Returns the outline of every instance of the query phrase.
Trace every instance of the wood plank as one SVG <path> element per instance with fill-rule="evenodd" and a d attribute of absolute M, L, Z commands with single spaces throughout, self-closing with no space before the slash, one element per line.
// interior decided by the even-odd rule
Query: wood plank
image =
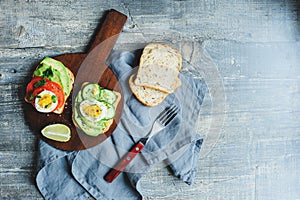
<path fill-rule="evenodd" d="M 0 168 L 0 197 L 4 199 L 42 199 L 40 193 L 36 190 L 35 183 L 35 165 L 34 161 L 35 153 L 34 151 L 24 151 L 19 150 L 5 151 L 1 150 L 0 157 L 1 161 Z"/>

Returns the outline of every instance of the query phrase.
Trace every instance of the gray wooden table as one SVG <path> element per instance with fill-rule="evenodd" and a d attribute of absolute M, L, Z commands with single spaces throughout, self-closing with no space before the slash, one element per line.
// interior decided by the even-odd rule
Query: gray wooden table
<path fill-rule="evenodd" d="M 37 142 L 37 138 L 30 130 L 24 119 L 23 108 L 23 90 L 36 63 L 44 57 L 70 52 L 83 52 L 90 40 L 105 10 L 113 8 L 129 16 L 127 23 L 117 43 L 116 48 L 127 49 L 134 48 L 142 42 L 159 41 L 167 41 L 175 45 L 187 42 L 187 48 L 193 46 L 191 50 L 204 52 L 208 59 L 207 63 L 214 67 L 209 72 L 205 67 L 193 69 L 195 74 L 200 71 L 206 77 L 211 92 L 206 97 L 202 108 L 201 115 L 196 127 L 205 139 L 199 162 L 196 180 L 192 185 L 186 185 L 173 176 L 167 168 L 157 167 L 143 177 L 141 183 L 146 199 L 300 199 L 300 41 L 300 3 L 295 0 L 226 0 L 144 1 L 125 0 L 121 1 L 70 1 L 62 0 L 20 1 L 0 0 L 0 7 L 0 139 L 0 199 L 43 199 L 35 185 Z M 196 55 L 189 60 L 197 59 Z"/>

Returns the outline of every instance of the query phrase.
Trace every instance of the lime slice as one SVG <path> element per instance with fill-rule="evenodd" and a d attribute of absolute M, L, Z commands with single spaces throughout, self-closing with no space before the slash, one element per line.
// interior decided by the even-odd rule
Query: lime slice
<path fill-rule="evenodd" d="M 41 132 L 43 136 L 47 137 L 46 138 L 61 142 L 68 142 L 71 137 L 71 132 L 68 126 L 67 126 L 63 124 L 52 124 L 43 128 Z"/>

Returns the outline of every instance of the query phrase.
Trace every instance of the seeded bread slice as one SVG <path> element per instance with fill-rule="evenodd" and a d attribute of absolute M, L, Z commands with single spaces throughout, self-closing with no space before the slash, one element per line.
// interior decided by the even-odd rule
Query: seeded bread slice
<path fill-rule="evenodd" d="M 157 43 L 150 43 L 144 47 L 143 52 L 140 59 L 140 66 L 149 65 L 157 65 L 168 66 L 171 68 L 178 69 L 176 70 L 180 71 L 182 67 L 182 57 L 179 51 L 176 49 L 172 47 L 165 44 Z"/>
<path fill-rule="evenodd" d="M 163 102 L 163 101 L 168 95 L 168 93 L 163 92 L 159 90 L 146 87 L 142 86 L 139 86 L 134 83 L 135 75 L 136 74 L 134 74 L 130 76 L 129 81 L 129 85 L 132 92 L 138 100 L 142 103 L 147 106 L 154 106 L 158 105 Z"/>
<path fill-rule="evenodd" d="M 181 84 L 180 78 L 179 80 L 178 76 L 180 71 L 182 67 L 182 58 L 180 53 L 175 49 L 169 46 L 164 44 L 154 43 L 149 43 L 144 49 L 142 55 L 140 59 L 140 65 L 137 74 L 136 78 L 134 81 L 135 85 L 147 87 L 161 91 L 169 94 L 174 92 Z"/>

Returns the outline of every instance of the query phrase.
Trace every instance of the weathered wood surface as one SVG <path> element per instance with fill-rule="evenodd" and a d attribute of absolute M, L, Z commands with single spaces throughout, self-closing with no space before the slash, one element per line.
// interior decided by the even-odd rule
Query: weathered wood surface
<path fill-rule="evenodd" d="M 34 67 L 41 58 L 68 52 L 81 52 L 85 50 L 104 11 L 113 8 L 129 16 L 123 32 L 117 43 L 116 48 L 134 48 L 144 42 L 155 40 L 167 40 L 176 44 L 184 40 L 188 40 L 199 45 L 208 53 L 215 64 L 224 85 L 226 102 L 223 113 L 212 110 L 210 95 L 206 97 L 197 127 L 204 137 L 205 141 L 200 159 L 196 181 L 190 186 L 179 181 L 165 168 L 158 167 L 154 169 L 142 179 L 143 191 L 147 199 L 300 199 L 300 88 L 300 3 L 295 0 L 251 0 L 226 0 L 146 1 L 66 1 L 62 0 L 46 1 L 17 1 L 1 0 L 0 5 L 0 123 L 0 199 L 38 199 L 42 198 L 35 186 L 36 137 L 30 131 L 24 121 L 22 97 L 25 85 Z M 224 119 L 224 125 L 210 123 L 216 118 Z M 210 132 L 212 126 L 217 132 Z"/>

